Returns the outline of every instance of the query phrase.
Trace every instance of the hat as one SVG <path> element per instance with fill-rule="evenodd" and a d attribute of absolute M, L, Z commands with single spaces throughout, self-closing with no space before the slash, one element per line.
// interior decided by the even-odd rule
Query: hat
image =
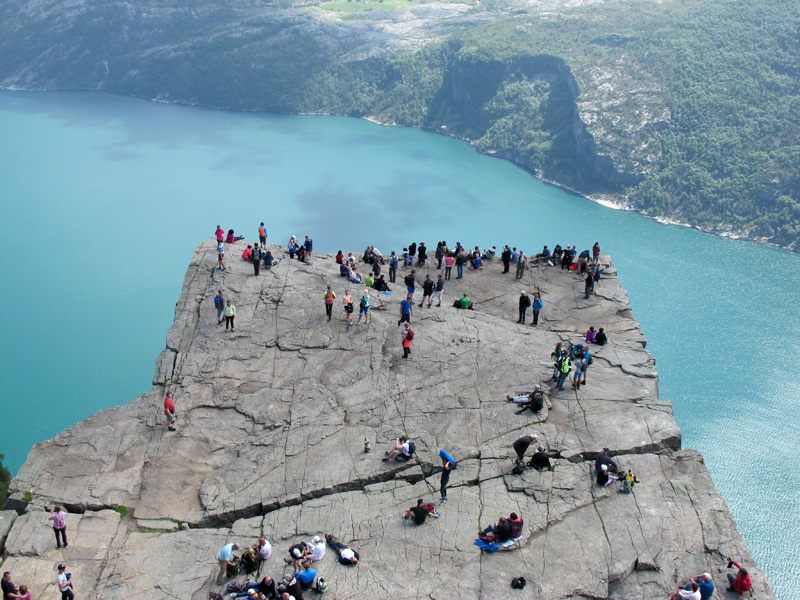
<path fill-rule="evenodd" d="M 601 468 L 603 471 L 607 471 L 608 470 L 608 466 L 604 464 L 603 465 L 602 463 Z"/>
<path fill-rule="evenodd" d="M 59 564 L 58 566 L 58 570 L 61 571 L 66 569 L 66 566 L 63 564 Z"/>
<path fill-rule="evenodd" d="M 314 536 L 312 539 L 312 542 L 315 543 L 319 543 L 321 540 L 322 539 L 318 536 Z"/>
<path fill-rule="evenodd" d="M 251 588 L 247 590 L 248 594 L 253 595 L 257 594 L 256 593 L 255 589 Z"/>

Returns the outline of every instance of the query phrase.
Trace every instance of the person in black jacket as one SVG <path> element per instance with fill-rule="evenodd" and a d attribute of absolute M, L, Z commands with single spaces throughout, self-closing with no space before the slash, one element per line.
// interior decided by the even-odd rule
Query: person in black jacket
<path fill-rule="evenodd" d="M 481 536 L 485 536 L 490 533 L 494 533 L 496 541 L 500 543 L 507 541 L 512 538 L 512 527 L 506 518 L 501 516 L 498 521 L 498 522 L 493 525 L 488 526 L 487 528 L 480 532 Z"/>
<path fill-rule="evenodd" d="M 522 291 L 519 300 L 519 318 L 517 323 L 525 323 L 526 314 L 527 308 L 531 306 L 531 302 L 530 298 L 525 291 Z"/>
<path fill-rule="evenodd" d="M 511 252 L 510 247 L 506 245 L 503 250 L 501 254 L 501 259 L 503 263 L 504 267 L 503 273 L 507 273 L 509 272 L 511 256 Z"/>
<path fill-rule="evenodd" d="M 595 465 L 595 469 L 599 474 L 602 465 L 607 465 L 607 470 L 613 473 L 617 473 L 619 470 L 617 463 L 612 460 L 610 456 L 610 452 L 608 448 L 603 448 L 598 454 L 596 458 Z"/>
<path fill-rule="evenodd" d="M 426 275 L 426 278 L 423 284 L 423 297 L 419 305 L 421 307 L 423 306 L 426 296 L 428 301 L 427 304 L 428 308 L 430 308 L 432 301 L 432 296 L 435 286 L 434 282 L 431 280 L 430 275 Z"/>
<path fill-rule="evenodd" d="M 427 259 L 427 249 L 423 240 L 418 248 L 418 255 L 417 266 L 422 267 L 425 263 Z"/>

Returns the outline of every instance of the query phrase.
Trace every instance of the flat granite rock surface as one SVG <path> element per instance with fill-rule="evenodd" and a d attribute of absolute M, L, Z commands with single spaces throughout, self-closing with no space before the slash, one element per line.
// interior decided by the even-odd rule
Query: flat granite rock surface
<path fill-rule="evenodd" d="M 442 307 L 418 307 L 424 275 L 437 276 L 434 259 L 418 271 L 412 355 L 403 360 L 398 320 L 407 269 L 400 268 L 390 296 L 371 291 L 370 323 L 348 326 L 341 306 L 345 288 L 353 295 L 356 321 L 363 285 L 348 284 L 330 255 L 315 255 L 312 266 L 289 260 L 283 247 L 270 246 L 280 264 L 254 277 L 252 265 L 239 260 L 244 241 L 228 247 L 228 271 L 218 271 L 215 241 L 199 244 L 186 275 L 166 348 L 158 358 L 152 391 L 124 406 L 104 410 L 33 449 L 11 487 L 17 490 L 6 505 L 22 514 L 16 519 L 4 512 L 0 524 L 6 533 L 4 569 L 39 595 L 55 595 L 55 565 L 66 561 L 80 599 L 205 598 L 216 586 L 217 551 L 231 540 L 250 547 L 262 535 L 272 543 L 273 556 L 261 566 L 261 576 L 282 577 L 290 544 L 329 532 L 361 553 L 358 567 L 341 567 L 330 550 L 315 568 L 330 584 L 331 598 L 490 599 L 507 597 L 511 578 L 524 575 L 528 583 L 519 598 L 647 600 L 670 597 L 688 577 L 709 571 L 724 598 L 726 556 L 734 557 L 751 571 L 755 599 L 772 599 L 771 587 L 753 562 L 725 503 L 716 490 L 698 452 L 683 448 L 669 401 L 659 399 L 656 366 L 608 255 L 600 258 L 607 267 L 588 300 L 579 274 L 535 264 L 518 280 L 495 259 L 446 282 Z M 588 326 L 604 327 L 611 341 L 605 347 L 592 346 L 594 361 L 580 390 L 554 390 L 551 354 L 557 342 L 580 343 Z M 537 433 L 540 443 L 562 453 L 552 471 L 513 473 L 513 441 L 527 433 Z M 525 521 L 523 537 L 508 549 L 484 554 L 473 544 L 479 530 L 515 510 Z M 640 480 L 631 494 L 618 494 L 618 483 L 602 489 L 594 483 L 594 457 L 603 446 Z M 516 323 L 520 291 L 539 292 L 545 304 L 538 327 Z M 520 414 L 505 396 L 530 389 L 538 382 L 547 394 L 545 410 Z M 69 548 L 58 550 L 44 507 L 59 503 L 68 509 Z M 436 504 L 442 516 L 417 527 L 400 516 L 421 497 Z M 417 444 L 417 454 L 406 464 L 379 460 L 403 432 Z M 237 308 L 234 333 L 217 323 L 213 299 L 220 288 Z M 440 448 L 456 457 L 446 504 L 439 506 Z M 178 412 L 177 432 L 167 432 L 163 411 L 164 392 L 173 392 Z M 323 294 L 329 283 L 337 294 L 332 321 L 325 317 Z M 474 311 L 454 309 L 451 304 L 465 292 L 474 300 Z"/>

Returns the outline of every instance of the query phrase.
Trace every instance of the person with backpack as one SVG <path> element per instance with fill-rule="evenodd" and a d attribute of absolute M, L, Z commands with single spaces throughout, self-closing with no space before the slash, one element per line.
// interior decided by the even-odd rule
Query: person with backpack
<path fill-rule="evenodd" d="M 558 371 L 558 378 L 556 384 L 557 391 L 563 391 L 563 385 L 570 373 L 572 365 L 570 357 L 565 353 L 563 353 L 556 364 L 556 367 Z"/>
<path fill-rule="evenodd" d="M 411 519 L 412 522 L 417 525 L 422 525 L 427 521 L 428 517 L 435 518 L 440 517 L 439 513 L 435 512 L 435 504 L 425 504 L 423 499 L 421 498 L 417 500 L 417 505 L 407 509 L 402 518 Z"/>
<path fill-rule="evenodd" d="M 345 317 L 346 321 L 349 325 L 353 325 L 351 318 L 351 316 L 354 310 L 353 301 L 351 296 L 349 290 L 345 290 L 345 295 L 343 298 L 343 304 L 345 313 Z"/>
<path fill-rule="evenodd" d="M 218 324 L 221 324 L 223 319 L 223 312 L 225 305 L 225 299 L 223 294 L 223 290 L 220 289 L 214 299 L 214 303 L 217 313 Z"/>
<path fill-rule="evenodd" d="M 258 244 L 254 244 L 253 250 L 250 259 L 252 263 L 254 268 L 254 272 L 255 276 L 259 276 L 262 256 L 262 251 Z"/>
<path fill-rule="evenodd" d="M 442 269 L 442 264 L 444 257 L 444 246 L 442 242 L 438 242 L 435 252 L 435 257 L 437 261 L 437 269 Z"/>
<path fill-rule="evenodd" d="M 262 248 L 266 245 L 267 234 L 267 230 L 265 226 L 264 222 L 261 222 L 259 227 L 258 230 L 259 237 Z"/>
<path fill-rule="evenodd" d="M 442 460 L 442 471 L 440 483 L 441 500 L 441 504 L 446 503 L 447 499 L 446 490 L 452 470 L 455 468 L 455 461 L 453 457 L 443 449 L 440 449 L 439 456 Z"/>
<path fill-rule="evenodd" d="M 408 440 L 410 439 L 404 434 L 398 437 L 391 451 L 387 451 L 381 460 L 385 462 L 394 459 L 400 462 L 404 462 L 408 461 L 416 450 L 414 443 Z"/>
<path fill-rule="evenodd" d="M 411 347 L 414 337 L 414 332 L 411 327 L 411 323 L 407 323 L 405 328 L 402 333 L 402 346 L 404 351 L 403 358 L 409 358 L 411 351 Z"/>
<path fill-rule="evenodd" d="M 412 269 L 411 273 L 405 276 L 404 282 L 407 287 L 407 291 L 409 295 L 409 298 L 413 298 L 413 294 L 415 293 L 415 280 L 416 270 Z"/>
<path fill-rule="evenodd" d="M 590 351 L 587 347 L 583 352 L 583 367 L 581 375 L 581 385 L 586 385 L 586 374 L 588 370 L 588 366 L 593 363 L 593 358 Z"/>
<path fill-rule="evenodd" d="M 556 380 L 558 377 L 560 372 L 559 367 L 559 362 L 561 357 L 564 353 L 563 348 L 563 342 L 559 341 L 556 345 L 555 349 L 551 354 L 551 358 L 554 364 L 554 369 L 553 373 L 552 380 Z"/>
<path fill-rule="evenodd" d="M 313 240 L 306 234 L 304 244 L 304 261 L 309 265 L 312 257 L 313 244 Z"/>
<path fill-rule="evenodd" d="M 522 291 L 520 295 L 519 302 L 519 317 L 517 323 L 525 324 L 526 315 L 527 309 L 531 306 L 531 302 L 530 298 L 527 294 L 526 291 Z"/>
<path fill-rule="evenodd" d="M 217 250 L 218 248 L 218 266 L 217 270 L 226 271 L 226 267 L 224 261 L 224 242 L 219 240 Z"/>
<path fill-rule="evenodd" d="M 574 362 L 575 370 L 573 374 L 572 385 L 573 389 L 577 389 L 580 387 L 584 372 L 585 368 L 585 364 L 582 351 L 577 356 Z"/>
<path fill-rule="evenodd" d="M 330 285 L 328 285 L 324 297 L 325 308 L 328 320 L 330 321 L 332 317 L 332 312 L 334 301 L 336 297 L 335 293 L 332 289 Z"/>
<path fill-rule="evenodd" d="M 463 278 L 463 270 L 464 266 L 467 262 L 467 257 L 463 249 L 456 255 L 455 261 L 457 270 L 457 279 Z"/>
<path fill-rule="evenodd" d="M 540 297 L 540 293 L 534 293 L 534 299 L 532 304 L 533 320 L 532 326 L 538 326 L 539 316 L 540 312 L 543 307 L 543 303 Z"/>
<path fill-rule="evenodd" d="M 392 251 L 389 260 L 389 282 L 394 283 L 396 279 L 396 274 L 399 263 L 398 258 L 395 252 L 396 251 Z"/>
<path fill-rule="evenodd" d="M 360 301 L 360 310 L 359 317 L 355 325 L 359 325 L 363 316 L 365 319 L 365 323 L 369 324 L 370 298 L 369 291 L 366 291 L 364 295 L 361 296 Z"/>

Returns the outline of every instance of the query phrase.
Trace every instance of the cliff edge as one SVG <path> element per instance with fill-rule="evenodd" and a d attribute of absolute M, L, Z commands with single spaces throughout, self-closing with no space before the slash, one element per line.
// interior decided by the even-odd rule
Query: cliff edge
<path fill-rule="evenodd" d="M 123 406 L 105 410 L 34 448 L 11 486 L 17 490 L 0 516 L 0 542 L 4 536 L 5 567 L 37 597 L 55 595 L 55 564 L 66 562 L 80 598 L 142 600 L 169 597 L 205 600 L 214 586 L 219 548 L 232 540 L 248 546 L 264 535 L 273 545 L 273 555 L 261 568 L 261 576 L 281 577 L 289 545 L 316 534 L 331 533 L 360 552 L 357 568 L 339 566 L 330 550 L 316 568 L 337 598 L 456 599 L 505 597 L 511 578 L 524 574 L 528 582 L 520 598 L 649 600 L 669 596 L 689 577 L 708 570 L 724 598 L 726 556 L 732 556 L 750 570 L 758 600 L 773 599 L 771 587 L 755 565 L 725 503 L 716 490 L 698 452 L 683 448 L 669 401 L 659 399 L 656 368 L 610 259 L 592 298 L 584 300 L 582 279 L 558 268 L 535 266 L 519 281 L 501 273 L 499 260 L 446 282 L 443 307 L 414 308 L 415 337 L 411 359 L 402 359 L 398 304 L 404 295 L 402 267 L 391 296 L 373 293 L 370 324 L 347 326 L 340 298 L 348 287 L 356 302 L 365 287 L 345 283 L 332 256 L 315 255 L 313 267 L 289 260 L 282 248 L 271 246 L 280 264 L 254 278 L 252 267 L 239 259 L 244 241 L 229 249 L 231 267 L 218 272 L 215 242 L 200 243 L 189 266 L 165 349 L 158 358 L 152 391 Z M 589 325 L 606 328 L 610 344 L 594 348 L 594 360 L 581 391 L 553 391 L 551 352 L 557 341 L 578 343 Z M 400 517 L 420 496 L 438 504 L 439 448 L 447 449 L 457 462 L 441 517 L 416 527 Z M 509 550 L 485 555 L 473 545 L 478 530 L 514 510 L 525 520 L 523 538 Z M 536 433 L 543 445 L 562 452 L 552 471 L 512 473 L 513 441 L 526 433 Z M 633 469 L 641 481 L 628 496 L 594 484 L 593 460 L 601 447 L 609 447 L 621 467 Z M 505 396 L 538 383 L 548 392 L 542 414 L 517 413 Z M 59 503 L 68 508 L 69 548 L 56 551 L 43 507 Z M 540 292 L 545 303 L 539 327 L 516 324 L 519 291 Z M 384 453 L 403 432 L 417 443 L 417 455 L 407 463 L 381 462 Z M 235 333 L 218 326 L 213 300 L 220 287 L 237 307 Z M 164 391 L 173 391 L 179 416 L 177 433 L 167 432 L 162 412 Z M 326 319 L 322 294 L 329 283 L 337 294 L 333 321 Z M 474 301 L 474 311 L 454 309 L 451 302 L 466 291 Z M 436 275 L 435 261 L 417 273 Z"/>

